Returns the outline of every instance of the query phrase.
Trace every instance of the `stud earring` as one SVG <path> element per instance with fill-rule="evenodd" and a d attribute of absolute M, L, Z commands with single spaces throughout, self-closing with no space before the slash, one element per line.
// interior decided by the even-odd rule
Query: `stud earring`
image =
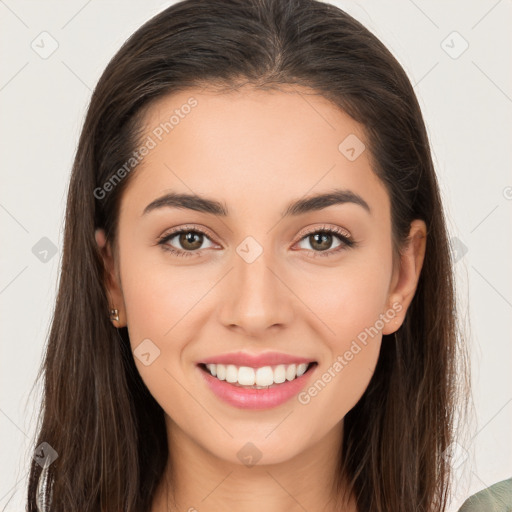
<path fill-rule="evenodd" d="M 111 320 L 119 321 L 119 313 L 118 309 L 111 309 L 110 312 L 110 316 Z"/>

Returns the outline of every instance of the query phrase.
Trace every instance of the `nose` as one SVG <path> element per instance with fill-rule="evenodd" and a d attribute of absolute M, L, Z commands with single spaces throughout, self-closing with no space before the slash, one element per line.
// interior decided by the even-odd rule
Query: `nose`
<path fill-rule="evenodd" d="M 238 330 L 250 337 L 268 337 L 269 331 L 290 325 L 293 319 L 293 303 L 294 294 L 286 283 L 285 276 L 280 274 L 278 266 L 265 257 L 265 251 L 254 261 L 249 263 L 237 255 L 234 258 L 234 267 L 224 281 L 222 292 L 221 306 L 219 317 L 222 324 L 229 329 Z"/>

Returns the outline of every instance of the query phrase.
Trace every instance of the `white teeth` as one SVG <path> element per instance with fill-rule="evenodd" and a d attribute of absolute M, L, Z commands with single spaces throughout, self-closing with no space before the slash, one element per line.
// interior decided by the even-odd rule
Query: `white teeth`
<path fill-rule="evenodd" d="M 286 366 L 284 365 L 279 365 L 274 368 L 274 383 L 283 383 L 286 379 Z"/>
<path fill-rule="evenodd" d="M 238 376 L 237 380 L 239 384 L 243 385 L 247 385 L 250 386 L 255 384 L 255 380 L 256 378 L 254 369 L 249 367 L 240 367 L 238 370 Z"/>
<path fill-rule="evenodd" d="M 216 377 L 220 380 L 224 380 L 235 385 L 248 386 L 252 386 L 256 388 L 266 387 L 292 380 L 303 375 L 309 367 L 308 363 L 286 365 L 266 366 L 258 368 L 253 368 L 244 366 L 238 367 L 234 365 L 214 364 L 207 364 L 206 366 L 212 376 Z"/>
<path fill-rule="evenodd" d="M 297 377 L 299 377 L 304 374 L 307 369 L 308 364 L 302 363 L 304 364 L 299 364 L 297 368 Z"/>
<path fill-rule="evenodd" d="M 226 376 L 225 378 L 226 382 L 233 383 L 237 382 L 238 374 L 237 368 L 233 365 L 227 365 L 226 370 Z"/>
<path fill-rule="evenodd" d="M 225 380 L 226 376 L 226 366 L 224 365 L 216 365 L 215 364 L 211 365 L 215 368 L 216 368 L 216 377 L 220 380 Z"/>
<path fill-rule="evenodd" d="M 217 376 L 216 365 L 214 364 L 209 364 L 207 365 L 206 365 L 208 369 L 213 376 Z"/>
<path fill-rule="evenodd" d="M 273 369 L 269 366 L 264 366 L 266 367 L 257 368 L 256 373 L 256 386 L 269 386 L 274 384 L 273 375 Z"/>
<path fill-rule="evenodd" d="M 286 379 L 289 381 L 293 380 L 296 376 L 296 365 L 294 364 L 290 365 L 286 368 Z"/>

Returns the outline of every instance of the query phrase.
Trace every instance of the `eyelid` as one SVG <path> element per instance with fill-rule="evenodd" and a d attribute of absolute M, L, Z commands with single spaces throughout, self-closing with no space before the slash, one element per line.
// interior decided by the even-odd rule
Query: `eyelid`
<path fill-rule="evenodd" d="M 342 236 L 348 239 L 352 240 L 351 234 L 345 229 L 338 226 L 324 224 L 320 226 L 309 226 L 301 230 L 298 235 L 298 241 L 302 240 L 306 236 L 315 233 L 323 231 L 333 231 Z"/>
<path fill-rule="evenodd" d="M 172 229 L 166 231 L 158 237 L 158 241 L 168 238 L 173 235 L 177 234 L 184 231 L 191 231 L 198 232 L 206 236 L 211 239 L 215 237 L 208 229 L 198 225 L 186 224 L 185 225 L 181 225 L 175 228 L 170 228 Z"/>

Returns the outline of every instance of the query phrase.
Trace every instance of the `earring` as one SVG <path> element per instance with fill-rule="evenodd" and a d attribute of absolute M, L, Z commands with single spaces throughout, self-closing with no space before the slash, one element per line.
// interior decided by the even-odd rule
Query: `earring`
<path fill-rule="evenodd" d="M 112 320 L 119 321 L 119 310 L 117 309 L 111 309 L 110 312 L 110 317 Z"/>

